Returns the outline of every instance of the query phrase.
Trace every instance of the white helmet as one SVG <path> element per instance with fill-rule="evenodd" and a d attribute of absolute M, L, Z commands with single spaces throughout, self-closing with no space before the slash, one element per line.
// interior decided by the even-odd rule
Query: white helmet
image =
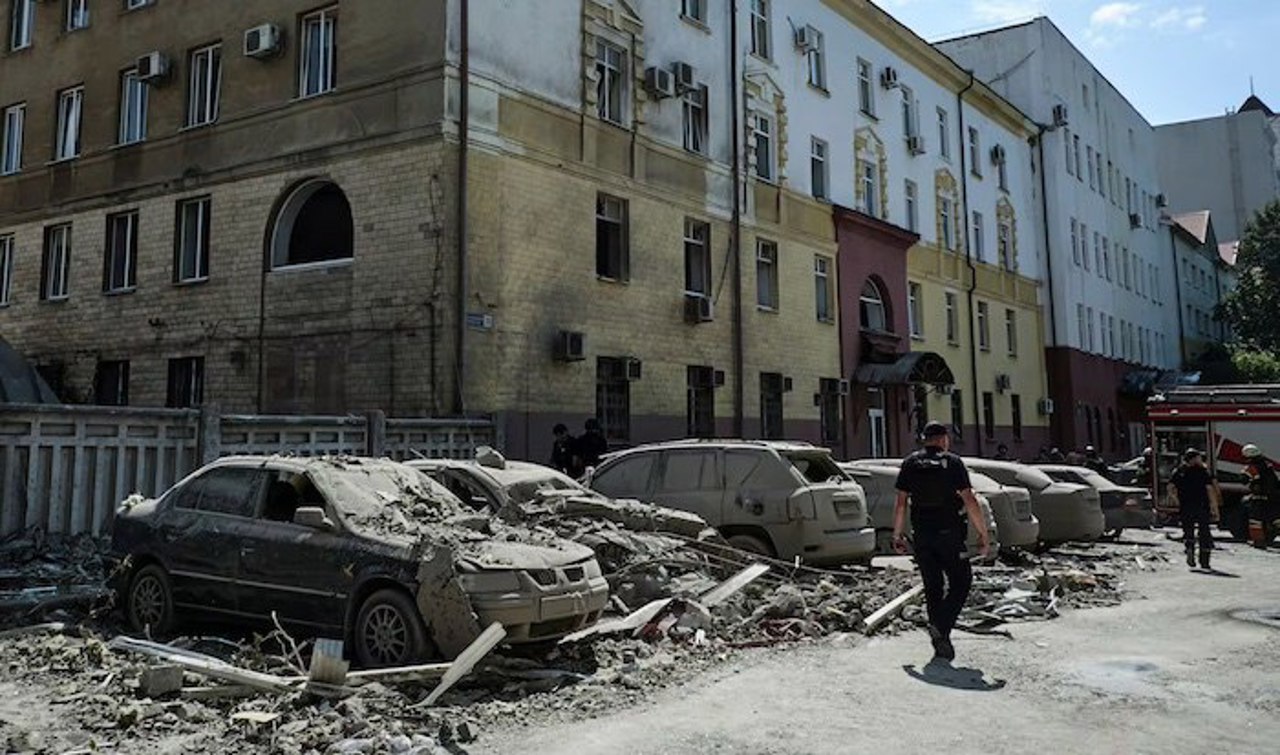
<path fill-rule="evenodd" d="M 1262 454 L 1261 450 L 1254 444 L 1247 444 L 1243 446 L 1242 453 L 1247 458 L 1256 458 L 1261 456 Z"/>

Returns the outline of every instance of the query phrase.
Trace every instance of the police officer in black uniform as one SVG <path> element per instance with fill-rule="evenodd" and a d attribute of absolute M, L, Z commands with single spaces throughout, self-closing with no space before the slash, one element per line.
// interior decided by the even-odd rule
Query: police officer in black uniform
<path fill-rule="evenodd" d="M 965 515 L 978 532 L 982 558 L 989 554 L 989 537 L 985 520 L 971 486 L 967 470 L 960 457 L 949 452 L 950 440 L 947 426 L 938 422 L 929 422 L 923 430 L 924 448 L 909 455 L 902 464 L 896 485 L 897 493 L 894 522 L 894 544 L 899 553 L 906 553 L 905 527 L 909 500 L 911 523 L 914 535 L 914 554 L 922 576 L 929 622 L 928 629 L 937 658 L 953 660 L 955 653 L 950 634 L 967 599 L 972 582 L 972 571 L 965 554 L 967 537 Z"/>
<path fill-rule="evenodd" d="M 1210 570 L 1210 559 L 1213 546 L 1213 539 L 1210 527 L 1211 520 L 1217 518 L 1218 507 L 1221 497 L 1217 482 L 1204 463 L 1204 456 L 1198 449 L 1188 448 L 1183 455 L 1183 462 L 1170 478 L 1170 493 L 1174 495 L 1178 504 L 1183 529 L 1187 563 L 1189 567 L 1195 567 L 1197 540 L 1199 545 L 1199 564 L 1202 569 Z"/>

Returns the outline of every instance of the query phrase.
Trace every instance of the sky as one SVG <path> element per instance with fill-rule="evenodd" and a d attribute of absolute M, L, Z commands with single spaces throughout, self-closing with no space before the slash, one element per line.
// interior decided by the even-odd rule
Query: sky
<path fill-rule="evenodd" d="M 1046 14 L 1153 125 L 1215 116 L 1239 107 L 1250 93 L 1250 75 L 1256 94 L 1274 110 L 1280 111 L 1280 67 L 1275 46 L 1280 42 L 1280 0 L 875 0 L 878 4 L 926 40 L 934 41 L 1023 21 Z"/>

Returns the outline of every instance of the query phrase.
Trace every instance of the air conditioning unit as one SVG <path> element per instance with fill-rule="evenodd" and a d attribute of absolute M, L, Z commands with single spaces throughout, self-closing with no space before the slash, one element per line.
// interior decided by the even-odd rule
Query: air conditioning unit
<path fill-rule="evenodd" d="M 166 76 L 169 69 L 169 60 L 162 52 L 154 51 L 140 57 L 136 61 L 137 76 L 140 81 L 149 82 L 154 82 Z"/>
<path fill-rule="evenodd" d="M 696 80 L 696 73 L 694 67 L 688 63 L 677 61 L 671 65 L 671 72 L 674 76 L 676 89 L 678 93 L 683 93 L 695 89 L 697 85 Z"/>
<path fill-rule="evenodd" d="M 642 376 L 642 361 L 636 358 L 629 358 L 626 362 L 626 381 L 633 382 L 641 380 Z"/>
<path fill-rule="evenodd" d="M 272 24 L 263 24 L 244 31 L 243 53 L 246 57 L 257 58 L 266 58 L 275 54 L 281 49 L 281 36 L 279 27 Z"/>
<path fill-rule="evenodd" d="M 1052 415 L 1054 412 L 1054 401 L 1050 398 L 1043 398 L 1038 401 L 1037 407 L 1040 414 L 1046 416 Z"/>
<path fill-rule="evenodd" d="M 1156 206 L 1162 208 L 1167 207 L 1168 203 L 1165 193 L 1158 193 L 1155 198 Z"/>
<path fill-rule="evenodd" d="M 645 70 L 645 86 L 647 91 L 658 99 L 671 98 L 677 94 L 674 74 L 670 71 L 653 65 Z"/>
<path fill-rule="evenodd" d="M 585 359 L 585 334 L 581 332 L 569 331 L 559 331 L 556 337 L 554 349 L 554 356 L 556 360 L 566 362 L 581 361 Z"/>
<path fill-rule="evenodd" d="M 911 135 L 906 138 L 906 142 L 908 150 L 911 155 L 920 155 L 925 153 L 926 149 L 925 138 L 920 135 Z"/>
<path fill-rule="evenodd" d="M 702 323 L 714 321 L 714 304 L 710 298 L 702 294 L 685 294 L 685 319 L 691 323 Z"/>
<path fill-rule="evenodd" d="M 1058 104 L 1053 107 L 1052 114 L 1053 125 L 1056 127 L 1062 127 L 1068 125 L 1068 107 L 1064 104 Z"/>
<path fill-rule="evenodd" d="M 850 393 L 850 381 L 847 379 L 839 379 L 837 386 L 837 391 L 839 396 L 848 396 Z"/>
<path fill-rule="evenodd" d="M 1142 219 L 1139 213 L 1129 213 L 1129 220 L 1131 228 L 1137 228 L 1141 227 L 1142 223 Z"/>
<path fill-rule="evenodd" d="M 1006 159 L 1006 153 L 1005 148 L 1001 145 L 994 145 L 991 150 L 991 159 L 994 164 L 999 165 L 1005 163 Z"/>
<path fill-rule="evenodd" d="M 997 374 L 995 381 L 996 389 L 1001 392 L 1011 389 L 1012 383 L 1010 375 L 1006 374 Z"/>
<path fill-rule="evenodd" d="M 898 87 L 899 83 L 898 71 L 895 68 L 886 66 L 882 71 L 880 78 L 881 85 L 885 89 L 892 89 Z"/>
<path fill-rule="evenodd" d="M 805 52 L 816 49 L 818 46 L 819 33 L 814 27 L 806 25 L 795 29 L 795 46 L 803 52 Z"/>

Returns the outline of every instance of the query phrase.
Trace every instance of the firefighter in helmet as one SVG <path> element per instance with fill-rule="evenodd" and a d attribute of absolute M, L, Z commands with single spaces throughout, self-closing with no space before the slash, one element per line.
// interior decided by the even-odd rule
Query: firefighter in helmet
<path fill-rule="evenodd" d="M 1280 516 L 1280 502 L 1276 501 L 1280 493 L 1280 481 L 1270 461 L 1256 444 L 1246 444 L 1241 451 L 1246 459 L 1245 472 L 1249 480 L 1248 484 L 1249 494 L 1247 499 L 1250 539 L 1255 546 L 1266 547 L 1274 535 L 1273 524 Z"/>

